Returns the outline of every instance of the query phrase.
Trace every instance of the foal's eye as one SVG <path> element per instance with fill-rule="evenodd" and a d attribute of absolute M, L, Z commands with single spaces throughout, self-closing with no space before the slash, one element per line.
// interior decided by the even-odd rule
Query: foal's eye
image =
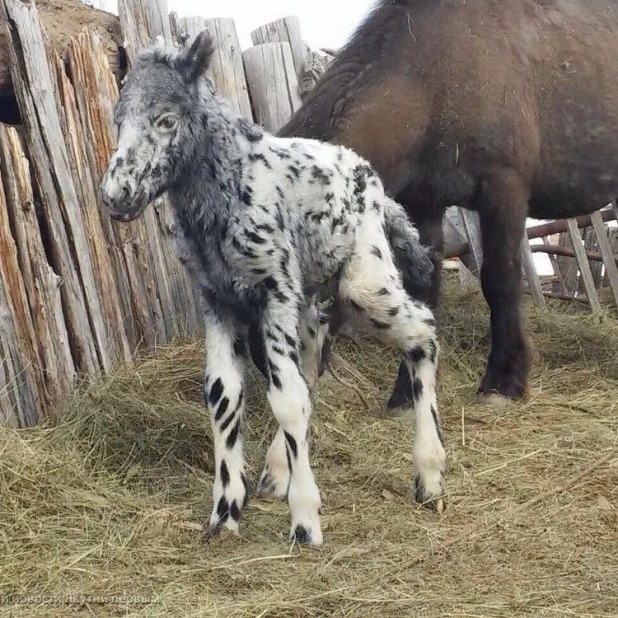
<path fill-rule="evenodd" d="M 178 123 L 178 119 L 176 115 L 172 113 L 168 113 L 161 116 L 157 119 L 156 124 L 157 128 L 163 131 L 170 131 L 174 129 Z"/>

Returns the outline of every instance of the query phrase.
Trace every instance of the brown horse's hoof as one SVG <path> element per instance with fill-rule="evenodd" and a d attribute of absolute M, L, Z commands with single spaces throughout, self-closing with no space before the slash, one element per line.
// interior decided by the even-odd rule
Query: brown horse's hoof
<path fill-rule="evenodd" d="M 478 393 L 476 399 L 477 403 L 490 407 L 497 408 L 505 408 L 508 404 L 513 402 L 513 399 L 508 398 L 496 392 L 488 392 L 486 393 Z"/>

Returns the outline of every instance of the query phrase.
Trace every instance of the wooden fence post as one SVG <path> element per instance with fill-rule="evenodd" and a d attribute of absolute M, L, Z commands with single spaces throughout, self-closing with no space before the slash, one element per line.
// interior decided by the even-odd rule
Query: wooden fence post
<path fill-rule="evenodd" d="M 269 43 L 289 43 L 291 51 L 294 67 L 298 82 L 300 82 L 307 59 L 307 48 L 301 37 L 300 26 L 298 18 L 294 16 L 289 16 L 261 26 L 250 34 L 254 45 L 259 45 Z M 299 94 L 297 89 L 296 93 Z"/>
<path fill-rule="evenodd" d="M 209 73 L 215 84 L 218 93 L 226 99 L 234 111 L 249 120 L 253 119 L 247 84 L 240 45 L 233 19 L 222 18 L 206 20 L 200 17 L 188 17 L 181 20 L 182 37 L 186 39 L 185 45 L 189 46 L 198 34 L 205 29 L 209 31 L 212 38 L 215 51 L 213 55 L 209 69 Z"/>
<path fill-rule="evenodd" d="M 151 255 L 151 264 L 155 278 L 157 291 L 165 327 L 161 335 L 161 341 L 169 340 L 173 336 L 197 331 L 199 323 L 196 294 L 185 268 L 179 263 L 174 246 L 175 221 L 167 198 L 161 198 L 145 211 L 143 217 Z M 144 8 L 142 0 L 119 0 L 119 15 L 122 29 L 125 37 L 129 62 L 133 62 L 140 50 L 150 44 L 152 31 L 148 22 L 148 13 Z"/>
<path fill-rule="evenodd" d="M 3 184 L 0 178 L 0 272 L 0 424 L 21 427 L 31 426 L 38 422 L 41 403 L 45 403 L 47 396 L 45 392 L 39 392 L 39 387 L 44 387 L 41 371 L 41 359 L 29 308 L 26 289 L 19 266 L 17 249 L 10 228 L 7 205 Z"/>
<path fill-rule="evenodd" d="M 535 266 L 533 256 L 527 236 L 524 234 L 520 247 L 523 270 L 528 283 L 529 287 L 534 303 L 538 306 L 545 306 L 546 303 L 541 284 Z"/>
<path fill-rule="evenodd" d="M 171 27 L 167 0 L 146 0 L 145 5 L 146 23 L 148 24 L 150 35 L 153 39 L 158 36 L 162 36 L 167 45 L 174 44 Z"/>
<path fill-rule="evenodd" d="M 249 48 L 243 52 L 243 59 L 255 115 L 255 120 L 269 131 L 274 133 L 285 124 L 295 110 L 300 107 L 301 101 L 298 92 L 298 83 L 293 64 L 292 54 L 289 43 L 268 43 Z"/>
<path fill-rule="evenodd" d="M 38 225 L 29 165 L 16 130 L 0 125 L 0 169 L 4 185 L 7 211 L 17 248 L 18 270 L 23 278 L 31 318 L 39 350 L 38 357 L 30 359 L 40 364 L 42 384 L 39 392 L 47 395 L 47 400 L 40 403 L 46 404 L 57 400 L 68 393 L 74 384 L 75 374 L 75 364 L 72 354 L 62 303 L 60 289 L 62 281 L 49 264 Z"/>
<path fill-rule="evenodd" d="M 605 278 L 609 281 L 616 305 L 618 308 L 618 270 L 610 241 L 607 235 L 604 224 L 600 215 L 598 212 L 594 212 L 591 216 L 592 223 L 596 234 L 598 246 L 602 256 L 605 267 Z"/>
<path fill-rule="evenodd" d="M 597 291 L 594 285 L 594 282 L 589 264 L 576 221 L 573 219 L 566 219 L 569 235 L 570 235 L 579 268 L 590 304 L 594 312 L 600 311 L 601 307 Z"/>
<path fill-rule="evenodd" d="M 61 295 L 68 322 L 72 348 L 80 371 L 86 374 L 96 373 L 100 366 L 109 369 L 117 353 L 110 338 L 92 266 L 92 259 L 81 209 L 72 175 L 57 101 L 53 94 L 58 92 L 58 85 L 51 72 L 35 5 L 15 0 L 0 0 L 0 16 L 11 21 L 12 27 L 8 31 L 10 65 L 16 92 L 25 125 L 28 149 L 38 183 L 42 204 L 42 209 L 48 228 L 55 269 L 62 278 Z"/>

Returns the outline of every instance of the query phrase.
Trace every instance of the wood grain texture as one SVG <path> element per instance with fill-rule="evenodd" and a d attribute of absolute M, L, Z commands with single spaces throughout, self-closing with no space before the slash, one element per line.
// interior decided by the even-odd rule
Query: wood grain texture
<path fill-rule="evenodd" d="M 299 19 L 294 16 L 288 16 L 261 26 L 251 33 L 252 41 L 254 45 L 259 45 L 267 43 L 289 43 L 290 45 L 294 67 L 299 82 L 307 63 L 308 49 L 302 38 Z"/>
<path fill-rule="evenodd" d="M 300 106 L 301 102 L 298 92 L 298 83 L 293 64 L 292 55 L 289 43 L 266 43 L 249 48 L 243 52 L 243 59 L 255 116 L 255 120 L 269 131 L 275 133 L 290 117 Z"/>

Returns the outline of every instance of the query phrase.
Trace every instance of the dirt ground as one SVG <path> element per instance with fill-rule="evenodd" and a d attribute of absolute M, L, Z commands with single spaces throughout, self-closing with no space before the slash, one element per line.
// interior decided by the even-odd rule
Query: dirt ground
<path fill-rule="evenodd" d="M 203 545 L 199 529 L 211 507 L 212 456 L 209 424 L 201 404 L 203 348 L 200 342 L 166 348 L 92 386 L 86 386 L 58 412 L 58 427 L 0 432 L 0 596 L 0 616 L 58 618 L 85 616 L 162 618 L 235 617 L 574 616 L 618 616 L 618 324 L 612 316 L 590 316 L 586 308 L 556 303 L 544 312 L 528 306 L 528 325 L 536 349 L 529 400 L 493 410 L 474 404 L 474 395 L 487 352 L 488 315 L 480 292 L 449 284 L 441 317 L 443 346 L 439 398 L 449 456 L 447 511 L 441 516 L 418 507 L 412 499 L 411 424 L 407 419 L 387 420 L 377 418 L 397 371 L 397 357 L 371 341 L 340 340 L 335 349 L 335 375 L 327 374 L 320 383 L 312 436 L 312 460 L 323 498 L 324 548 L 311 549 L 288 546 L 288 513 L 284 504 L 252 498 L 244 518 L 241 537 L 226 535 Z M 245 436 L 251 479 L 256 480 L 274 426 L 256 379 L 248 407 Z"/>

